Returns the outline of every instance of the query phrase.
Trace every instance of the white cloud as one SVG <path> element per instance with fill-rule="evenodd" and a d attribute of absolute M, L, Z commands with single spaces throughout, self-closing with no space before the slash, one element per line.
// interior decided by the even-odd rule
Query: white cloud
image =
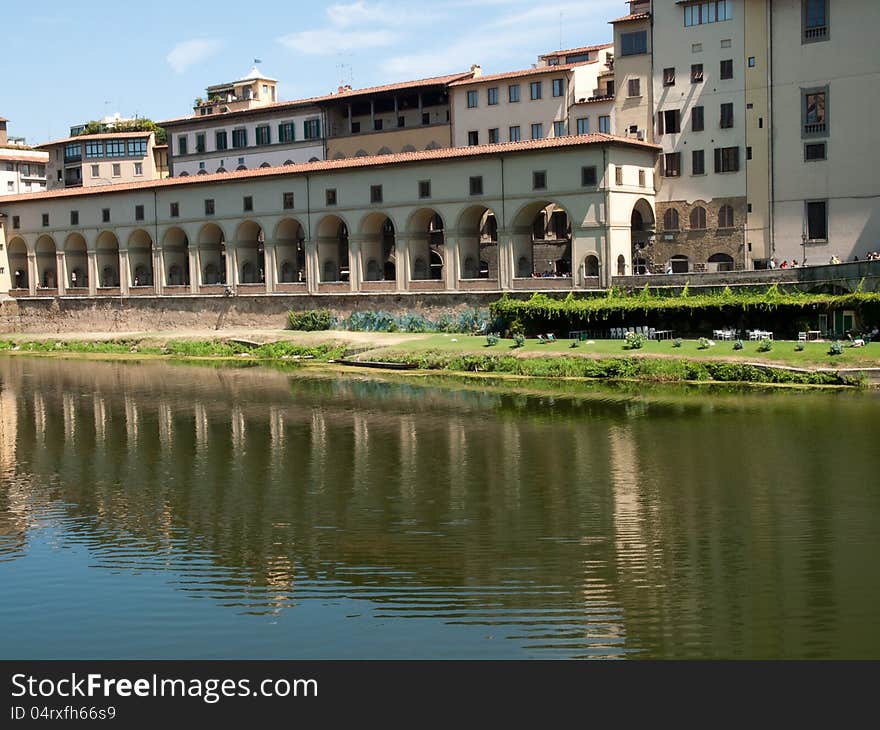
<path fill-rule="evenodd" d="M 284 47 L 310 55 L 328 55 L 340 52 L 384 47 L 392 45 L 397 39 L 397 35 L 389 31 L 381 30 L 368 31 L 364 30 L 349 31 L 330 29 L 303 31 L 290 34 L 277 39 Z"/>
<path fill-rule="evenodd" d="M 166 56 L 167 62 L 175 72 L 179 74 L 183 73 L 189 68 L 207 59 L 219 51 L 223 43 L 214 39 L 192 39 L 178 43 Z"/>

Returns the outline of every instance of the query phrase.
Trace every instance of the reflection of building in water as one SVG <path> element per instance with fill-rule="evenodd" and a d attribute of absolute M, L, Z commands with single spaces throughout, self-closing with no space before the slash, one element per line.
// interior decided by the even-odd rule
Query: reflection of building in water
<path fill-rule="evenodd" d="M 73 393 L 64 393 L 62 400 L 65 439 L 67 443 L 71 443 L 75 439 L 76 431 L 76 402 Z"/>
<path fill-rule="evenodd" d="M 173 417 L 171 407 L 165 402 L 158 403 L 158 430 L 160 443 L 163 449 L 170 448 L 174 435 L 173 422 Z"/>
<path fill-rule="evenodd" d="M 33 397 L 34 423 L 35 429 L 38 439 L 41 443 L 45 444 L 46 428 L 46 408 L 43 396 L 41 392 L 34 392 Z"/>
<path fill-rule="evenodd" d="M 0 478 L 6 478 L 7 475 L 11 475 L 16 465 L 16 451 L 18 420 L 18 409 L 16 393 L 4 385 L 0 393 Z"/>

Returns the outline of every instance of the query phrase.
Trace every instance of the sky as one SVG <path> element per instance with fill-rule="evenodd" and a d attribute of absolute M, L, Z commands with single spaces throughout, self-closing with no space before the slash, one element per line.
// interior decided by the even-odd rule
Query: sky
<path fill-rule="evenodd" d="M 46 0 L 38 3 L 17 2 L 4 9 L 4 51 L 0 65 L 6 84 L 0 99 L 0 116 L 9 118 L 9 134 L 37 144 L 67 136 L 70 126 L 118 112 L 125 116 L 146 116 L 158 121 L 190 114 L 193 102 L 209 85 L 237 80 L 249 72 L 257 58 L 262 72 L 278 80 L 280 101 L 329 93 L 348 83 L 357 88 L 470 70 L 472 64 L 481 64 L 484 74 L 531 67 L 540 53 L 610 41 L 613 33 L 607 22 L 628 12 L 625 0 L 475 0 L 471 1 L 361 0 L 327 3 L 282 2 L 253 6 L 248 3 L 215 0 L 211 3 L 156 0 L 146 3 L 120 3 L 116 0 L 81 0 L 75 3 Z"/>

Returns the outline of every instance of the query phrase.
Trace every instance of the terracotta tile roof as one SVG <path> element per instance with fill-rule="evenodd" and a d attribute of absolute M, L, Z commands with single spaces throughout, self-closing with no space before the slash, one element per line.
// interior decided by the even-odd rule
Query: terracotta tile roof
<path fill-rule="evenodd" d="M 218 183 L 267 177 L 280 177 L 341 170 L 380 167 L 431 161 L 464 159 L 548 149 L 589 146 L 600 144 L 616 144 L 658 151 L 661 146 L 629 138 L 603 134 L 565 136 L 548 139 L 442 149 L 376 156 L 350 158 L 267 168 L 181 177 L 94 187 L 52 190 L 40 193 L 0 197 L 0 207 L 4 203 L 109 194 L 141 190 L 145 191 L 180 186 Z"/>
<path fill-rule="evenodd" d="M 422 88 L 430 86 L 447 85 L 451 82 L 472 76 L 472 71 L 445 75 L 358 89 L 349 90 L 318 96 L 272 103 L 249 109 L 202 116 L 198 115 L 190 115 L 157 122 L 161 126 L 169 126 L 198 121 L 210 121 L 221 118 L 227 118 L 247 114 L 253 115 L 303 106 L 308 106 L 362 96 L 408 89 Z"/>
<path fill-rule="evenodd" d="M 641 13 L 636 13 L 621 17 L 608 22 L 611 24 L 640 20 L 651 18 L 651 14 L 647 12 Z"/>
<path fill-rule="evenodd" d="M 580 62 L 569 64 L 562 64 L 550 66 L 538 67 L 515 71 L 480 76 L 456 81 L 449 84 L 450 87 L 456 87 L 477 84 L 488 81 L 522 77 L 543 74 L 554 73 L 596 63 L 596 61 L 590 62 Z"/>
<path fill-rule="evenodd" d="M 582 47 L 558 50 L 550 53 L 540 55 L 539 58 L 543 59 L 561 55 L 565 55 L 579 53 L 584 53 L 602 50 L 613 47 L 613 42 L 610 42 L 602 44 Z"/>
<path fill-rule="evenodd" d="M 122 139 L 137 138 L 149 136 L 152 132 L 146 130 L 137 132 L 111 132 L 87 135 L 82 135 L 51 141 L 37 146 L 37 149 L 62 144 L 78 141 L 85 141 L 115 139 Z"/>

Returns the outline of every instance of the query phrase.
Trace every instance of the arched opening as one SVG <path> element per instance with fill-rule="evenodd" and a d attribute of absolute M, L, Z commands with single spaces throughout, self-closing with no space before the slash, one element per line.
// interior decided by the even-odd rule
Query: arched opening
<path fill-rule="evenodd" d="M 673 208 L 668 208 L 664 214 L 664 229 L 667 231 L 678 231 L 680 227 L 680 223 L 678 211 Z"/>
<path fill-rule="evenodd" d="M 238 263 L 238 283 L 245 284 L 256 284 L 265 283 L 265 256 L 264 235 L 261 226 L 253 221 L 247 220 L 240 224 L 236 233 L 235 253 Z"/>
<path fill-rule="evenodd" d="M 283 163 L 284 166 L 288 166 L 296 164 L 291 160 L 289 159 Z"/>
<path fill-rule="evenodd" d="M 413 280 L 439 280 L 443 278 L 443 253 L 445 249 L 445 225 L 442 217 L 432 208 L 423 208 L 416 211 L 411 215 L 407 227 L 410 243 L 410 256 L 412 263 L 412 270 L 411 275 Z"/>
<path fill-rule="evenodd" d="M 198 249 L 201 268 L 201 285 L 226 285 L 226 260 L 227 254 L 224 231 L 216 223 L 209 223 L 202 226 L 198 235 Z"/>
<path fill-rule="evenodd" d="M 244 171 L 248 169 L 244 164 L 237 166 L 236 171 Z"/>
<path fill-rule="evenodd" d="M 9 241 L 7 248 L 8 260 L 11 278 L 12 289 L 29 290 L 28 260 L 26 243 L 20 238 L 14 238 Z"/>
<path fill-rule="evenodd" d="M 129 236 L 128 243 L 128 254 L 132 286 L 137 287 L 152 287 L 154 282 L 152 239 L 150 235 L 142 229 L 138 229 Z"/>
<path fill-rule="evenodd" d="M 632 274 L 647 272 L 647 264 L 644 250 L 653 243 L 655 232 L 655 217 L 653 209 L 647 199 L 641 198 L 635 202 L 631 215 L 630 228 L 631 245 L 630 250 L 630 256 L 633 263 Z M 677 224 L 677 213 L 671 209 L 664 214 L 664 227 L 667 222 Z M 675 214 L 667 221 L 670 210 Z M 626 267 L 626 262 L 624 262 L 624 270 Z M 618 273 L 619 276 L 626 275 Z"/>
<path fill-rule="evenodd" d="M 701 206 L 697 206 L 690 212 L 690 228 L 693 230 L 706 230 L 706 209 Z"/>
<path fill-rule="evenodd" d="M 109 231 L 104 231 L 98 236 L 96 244 L 97 256 L 98 284 L 99 288 L 112 289 L 120 286 L 119 254 L 119 243 L 115 234 Z"/>
<path fill-rule="evenodd" d="M 278 283 L 302 283 L 307 281 L 305 259 L 305 240 L 304 229 L 298 220 L 289 218 L 281 221 L 277 226 L 275 236 L 276 244 L 275 255 L 278 268 Z"/>
<path fill-rule="evenodd" d="M 318 235 L 317 239 L 318 259 L 320 263 L 320 274 L 322 283 L 339 281 L 348 282 L 350 278 L 349 243 L 349 227 L 343 219 L 334 215 L 328 215 L 321 219 L 317 227 Z"/>
<path fill-rule="evenodd" d="M 731 205 L 723 205 L 719 208 L 718 217 L 718 228 L 723 229 L 729 229 L 734 227 L 734 211 Z"/>
<path fill-rule="evenodd" d="M 189 241 L 187 235 L 182 229 L 175 227 L 167 230 L 163 238 L 163 254 L 165 269 L 165 286 L 189 286 L 191 281 L 189 246 Z"/>
<path fill-rule="evenodd" d="M 271 167 L 270 163 L 266 162 L 262 163 L 260 166 L 261 170 L 262 169 L 270 168 Z"/>
<path fill-rule="evenodd" d="M 49 236 L 45 235 L 38 239 L 35 247 L 38 282 L 37 280 L 38 287 L 42 288 L 53 289 L 57 288 L 57 265 L 56 246 L 53 238 Z"/>
<path fill-rule="evenodd" d="M 522 278 L 535 277 L 570 277 L 572 269 L 571 221 L 566 209 L 553 201 L 543 200 L 528 204 L 520 210 L 514 218 L 513 235 L 514 255 L 516 263 L 516 277 Z"/>
<path fill-rule="evenodd" d="M 67 238 L 64 245 L 65 258 L 68 275 L 68 287 L 72 289 L 88 288 L 89 284 L 88 271 L 88 260 L 87 245 L 83 236 L 78 233 L 71 233 Z"/>
<path fill-rule="evenodd" d="M 675 274 L 678 273 L 688 273 L 689 269 L 689 260 L 687 256 L 681 255 L 673 255 L 670 259 L 671 272 Z"/>
<path fill-rule="evenodd" d="M 216 171 L 217 174 L 224 173 L 228 172 L 227 171 L 224 167 L 219 167 Z"/>
<path fill-rule="evenodd" d="M 410 153 L 415 152 L 417 151 L 415 147 L 411 144 L 405 144 L 400 152 L 405 153 Z"/>
<path fill-rule="evenodd" d="M 388 155 L 392 154 L 392 150 L 388 147 L 387 146 L 383 146 L 378 150 L 377 155 L 381 156 Z"/>
<path fill-rule="evenodd" d="M 626 276 L 626 260 L 623 255 L 619 255 L 617 259 L 617 276 Z"/>
<path fill-rule="evenodd" d="M 474 205 L 465 209 L 459 217 L 456 229 L 460 230 L 459 251 L 461 266 L 461 279 L 484 278 L 498 280 L 498 236 L 496 215 L 491 208 L 481 205 Z"/>
<path fill-rule="evenodd" d="M 185 171 L 184 171 L 179 174 L 179 177 L 188 177 L 189 175 L 189 173 Z"/>
<path fill-rule="evenodd" d="M 587 255 L 584 262 L 585 268 L 585 276 L 590 277 L 599 277 L 599 261 L 597 255 Z"/>
<path fill-rule="evenodd" d="M 715 253 L 708 258 L 708 263 L 713 264 L 716 271 L 725 272 L 734 270 L 734 260 L 732 256 L 724 253 Z"/>
<path fill-rule="evenodd" d="M 364 281 L 394 281 L 396 277 L 396 231 L 393 221 L 385 213 L 375 212 L 367 215 L 361 225 L 361 259 L 364 263 Z"/>

